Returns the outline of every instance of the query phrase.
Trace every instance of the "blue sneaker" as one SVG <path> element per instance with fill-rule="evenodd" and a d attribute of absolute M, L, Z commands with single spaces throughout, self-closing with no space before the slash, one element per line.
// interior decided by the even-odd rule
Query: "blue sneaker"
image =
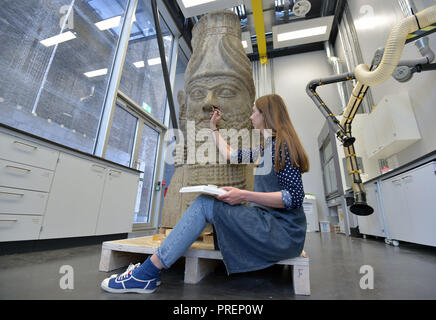
<path fill-rule="evenodd" d="M 156 278 L 144 280 L 138 279 L 132 275 L 132 271 L 136 268 L 140 266 L 140 263 L 135 264 L 137 265 L 130 264 L 125 272 L 119 275 L 113 275 L 108 278 L 104 279 L 101 284 L 101 288 L 107 292 L 116 293 L 127 293 L 131 292 L 136 293 L 153 293 L 156 289 L 161 283 L 161 274 Z"/>

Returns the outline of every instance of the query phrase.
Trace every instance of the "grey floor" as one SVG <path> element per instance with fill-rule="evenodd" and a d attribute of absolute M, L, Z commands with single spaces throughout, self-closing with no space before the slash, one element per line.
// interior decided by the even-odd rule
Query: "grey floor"
<path fill-rule="evenodd" d="M 295 296 L 293 292 L 290 267 L 276 265 L 264 270 L 227 276 L 223 264 L 218 265 L 214 272 L 195 285 L 184 284 L 183 279 L 184 266 L 182 258 L 170 269 L 163 273 L 161 286 L 155 293 L 146 295 L 130 294 L 111 294 L 103 292 L 100 288 L 100 282 L 110 274 L 98 271 L 101 245 L 97 244 L 66 248 L 4 255 L 0 256 L 0 299 L 95 299 L 99 300 L 140 299 L 148 300 L 185 299 L 202 299 L 206 300 L 221 299 L 252 299 L 256 300 L 281 299 L 427 299 L 436 299 L 436 248 L 403 243 L 396 247 L 385 244 L 383 239 L 347 237 L 341 234 L 327 233 L 308 233 L 305 250 L 310 255 L 310 264 L 311 296 Z M 360 274 L 359 270 L 364 265 L 370 265 L 374 272 L 374 289 L 364 289 L 359 286 L 361 278 L 367 274 Z M 71 266 L 73 271 L 73 289 L 61 289 L 60 283 L 64 274 L 59 272 L 63 265 Z M 112 273 L 125 271 L 120 269 Z"/>

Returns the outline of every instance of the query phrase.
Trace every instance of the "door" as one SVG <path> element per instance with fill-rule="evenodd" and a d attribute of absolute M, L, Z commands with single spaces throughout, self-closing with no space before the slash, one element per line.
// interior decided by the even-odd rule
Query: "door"
<path fill-rule="evenodd" d="M 383 181 L 382 182 L 382 190 L 384 211 L 386 215 L 386 226 L 389 238 L 397 240 L 409 241 L 413 242 L 411 235 L 412 223 L 411 215 L 407 207 L 406 195 L 404 189 L 404 183 L 402 179 L 403 175 L 399 175 Z"/>
<path fill-rule="evenodd" d="M 436 205 L 435 201 L 436 195 L 436 162 L 433 162 L 413 170 L 409 173 L 402 176 L 402 180 L 407 200 L 407 208 L 413 222 L 411 230 L 410 230 L 412 242 L 428 245 L 436 246 L 436 235 L 435 231 L 436 221 Z"/>
<path fill-rule="evenodd" d="M 382 215 L 381 208 L 378 197 L 378 187 L 377 182 L 365 184 L 365 189 L 367 198 L 367 202 L 374 210 L 374 214 L 367 216 L 358 216 L 359 231 L 363 234 L 377 236 L 385 236 L 383 220 Z"/>
<path fill-rule="evenodd" d="M 141 171 L 139 182 L 134 193 L 136 200 L 132 215 L 132 222 L 134 231 L 145 229 L 156 228 L 160 202 L 161 190 L 162 171 L 163 165 L 162 160 L 164 158 L 159 156 L 163 147 L 163 138 L 166 128 L 151 115 L 137 105 L 127 97 L 120 93 L 116 106 L 109 134 L 108 145 L 105 152 L 105 158 L 123 165 L 131 167 Z"/>
<path fill-rule="evenodd" d="M 96 235 L 106 234 L 125 233 L 132 231 L 132 221 L 134 212 L 136 193 L 138 186 L 138 175 L 136 174 L 108 167 L 101 204 L 100 212 L 96 229 Z"/>
<path fill-rule="evenodd" d="M 88 236 L 94 234 L 98 216 L 107 167 L 98 163 L 64 153 L 61 153 L 54 177 L 48 201 L 43 223 L 43 228 L 40 235 L 40 239 L 71 237 Z"/>
<path fill-rule="evenodd" d="M 139 186 L 137 196 L 134 219 L 133 222 L 139 226 L 149 226 L 153 225 L 154 211 L 155 207 L 160 203 L 160 195 L 162 190 L 161 181 L 158 176 L 160 164 L 158 161 L 158 157 L 160 146 L 161 133 L 159 129 L 147 122 L 143 122 L 141 130 L 141 139 L 135 159 L 137 165 L 137 169 L 141 171 Z"/>

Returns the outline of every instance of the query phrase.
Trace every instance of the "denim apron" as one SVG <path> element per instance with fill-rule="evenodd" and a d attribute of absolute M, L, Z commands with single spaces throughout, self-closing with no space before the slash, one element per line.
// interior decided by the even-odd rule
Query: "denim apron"
<path fill-rule="evenodd" d="M 213 225 L 214 231 L 215 248 L 221 251 L 228 274 L 258 270 L 268 267 L 282 260 L 299 256 L 303 250 L 306 233 L 306 218 L 302 207 L 291 209 L 266 207 L 252 202 L 247 205 L 232 205 L 215 199 L 213 209 L 214 221 Z M 264 157 L 264 152 L 262 151 L 261 160 L 256 170 L 254 185 L 254 192 L 274 192 L 282 190 L 274 169 L 274 164 L 265 162 L 264 160 L 272 162 L 271 153 L 265 152 L 268 157 Z M 265 151 L 270 151 L 266 145 Z"/>

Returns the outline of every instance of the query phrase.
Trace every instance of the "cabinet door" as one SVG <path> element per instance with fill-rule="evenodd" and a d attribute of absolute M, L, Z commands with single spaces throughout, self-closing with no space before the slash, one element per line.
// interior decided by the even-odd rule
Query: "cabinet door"
<path fill-rule="evenodd" d="M 407 241 L 413 242 L 413 237 L 411 236 L 412 222 L 411 215 L 407 208 L 407 202 L 405 198 L 404 186 L 402 178 L 405 175 L 400 175 L 386 180 L 382 182 L 383 205 L 385 214 L 387 231 L 391 239 Z"/>
<path fill-rule="evenodd" d="M 402 180 L 404 187 L 408 211 L 413 221 L 411 235 L 413 242 L 426 245 L 436 246 L 436 234 L 435 230 L 436 222 L 436 204 L 435 200 L 436 196 L 436 162 L 433 162 L 411 171 L 411 172 L 402 176 Z"/>
<path fill-rule="evenodd" d="M 367 202 L 374 210 L 374 214 L 367 216 L 358 216 L 359 231 L 363 234 L 377 236 L 385 236 L 383 220 L 383 214 L 381 211 L 381 207 L 378 198 L 378 193 L 377 182 L 372 182 L 374 183 L 365 184 L 365 188 L 367 197 Z"/>
<path fill-rule="evenodd" d="M 139 181 L 139 176 L 135 174 L 114 169 L 108 167 L 108 171 L 105 183 L 99 216 L 96 230 L 96 234 L 126 233 L 132 231 L 133 217 L 135 209 L 135 204 Z"/>
<path fill-rule="evenodd" d="M 380 148 L 380 144 L 379 144 L 374 124 L 371 121 L 371 117 L 368 117 L 367 121 L 365 122 L 365 126 L 363 130 L 363 135 L 365 143 L 366 151 L 367 156 L 370 158 L 376 154 L 376 153 Z"/>
<path fill-rule="evenodd" d="M 106 171 L 106 167 L 97 163 L 67 154 L 61 153 L 49 197 L 42 231 L 39 239 L 84 236 L 94 235 L 101 199 Z"/>

